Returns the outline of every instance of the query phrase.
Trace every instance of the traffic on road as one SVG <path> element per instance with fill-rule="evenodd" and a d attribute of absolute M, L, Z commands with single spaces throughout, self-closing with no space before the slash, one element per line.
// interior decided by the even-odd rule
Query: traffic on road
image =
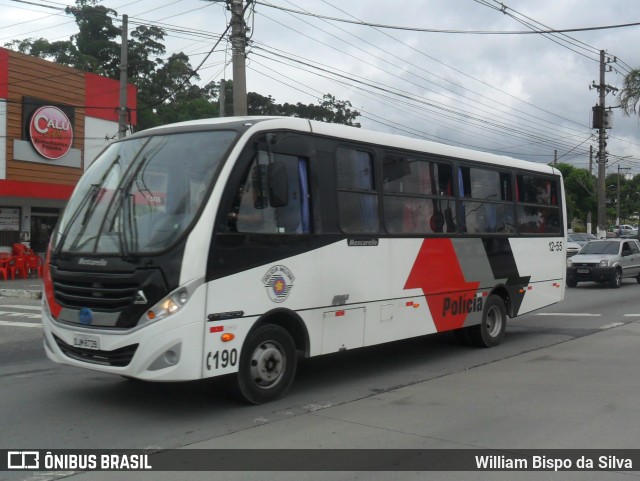
<path fill-rule="evenodd" d="M 582 283 L 576 288 L 567 290 L 564 302 L 509 321 L 504 343 L 493 349 L 481 349 L 460 345 L 449 332 L 311 359 L 300 364 L 301 375 L 296 378 L 289 397 L 264 405 L 248 407 L 227 396 L 224 379 L 171 384 L 135 382 L 119 377 L 49 363 L 43 352 L 38 299 L 0 298 L 0 410 L 11 415 L 0 418 L 3 448 L 22 446 L 44 449 L 76 448 L 155 449 L 185 448 L 255 447 L 362 448 L 381 447 L 460 448 L 578 448 L 583 447 L 634 448 L 637 421 L 637 391 L 632 380 L 640 356 L 634 342 L 640 334 L 637 280 L 623 278 L 619 289 L 613 290 L 596 283 Z M 90 473 L 72 473 L 72 481 L 93 481 Z M 13 473 L 7 479 L 28 479 Z M 300 479 L 325 479 L 308 474 Z M 246 479 L 239 475 L 220 479 Z M 380 472 L 371 479 L 384 479 Z"/>

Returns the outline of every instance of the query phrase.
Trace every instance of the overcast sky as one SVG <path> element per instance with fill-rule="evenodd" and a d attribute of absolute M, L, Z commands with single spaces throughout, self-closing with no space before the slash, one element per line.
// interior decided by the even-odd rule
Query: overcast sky
<path fill-rule="evenodd" d="M 359 120 L 365 128 L 424 138 L 546 163 L 553 160 L 555 149 L 560 162 L 566 162 L 581 168 L 589 167 L 589 146 L 597 150 L 597 131 L 591 128 L 591 108 L 598 102 L 598 92 L 588 88 L 593 81 L 599 82 L 599 50 L 606 50 L 608 58 L 618 57 L 606 76 L 606 84 L 620 88 L 626 71 L 640 67 L 640 26 L 571 32 L 549 36 L 506 32 L 531 32 L 530 28 L 517 21 L 513 16 L 537 28 L 582 29 L 640 22 L 640 6 L 637 0 L 506 0 L 506 15 L 495 0 L 421 0 L 395 2 L 376 0 L 257 0 L 253 13 L 246 12 L 252 35 L 247 60 L 247 90 L 274 97 L 276 102 L 317 103 L 326 92 L 349 102 L 363 114 Z M 194 67 L 201 63 L 227 25 L 230 16 L 222 3 L 193 0 L 105 0 L 102 4 L 129 16 L 131 29 L 141 23 L 156 23 L 169 29 L 165 43 L 169 54 L 183 50 Z M 43 37 L 53 41 L 67 38 L 76 31 L 73 19 L 54 9 L 65 5 L 63 1 L 43 0 L 1 0 L 0 45 L 15 39 Z M 614 125 L 608 141 L 608 173 L 623 167 L 640 174 L 640 117 L 625 117 L 619 109 L 614 109 Z M 225 38 L 205 61 L 199 72 L 202 83 L 231 77 L 229 46 Z M 412 30 L 356 25 L 317 16 L 406 28 Z M 618 99 L 612 93 L 606 96 L 606 106 L 618 105 Z M 449 30 L 457 33 L 425 32 L 414 29 Z"/>

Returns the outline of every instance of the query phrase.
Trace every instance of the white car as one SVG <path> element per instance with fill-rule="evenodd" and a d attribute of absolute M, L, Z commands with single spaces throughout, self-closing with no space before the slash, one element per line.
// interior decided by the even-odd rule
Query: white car
<path fill-rule="evenodd" d="M 566 253 L 567 257 L 570 257 L 575 255 L 578 253 L 582 246 L 579 244 L 575 242 L 568 240 L 566 244 L 567 245 L 566 249 Z"/>
<path fill-rule="evenodd" d="M 633 226 L 625 224 L 624 224 L 616 227 L 616 232 L 618 232 L 622 231 L 622 234 L 625 234 L 637 229 Z"/>
<path fill-rule="evenodd" d="M 591 281 L 603 283 L 607 282 L 611 287 L 620 288 L 623 278 L 634 277 L 640 284 L 640 243 L 634 239 L 617 239 L 610 239 L 590 241 L 581 249 L 579 254 L 567 259 L 567 272 L 566 283 L 568 287 L 576 287 L 578 282 Z"/>

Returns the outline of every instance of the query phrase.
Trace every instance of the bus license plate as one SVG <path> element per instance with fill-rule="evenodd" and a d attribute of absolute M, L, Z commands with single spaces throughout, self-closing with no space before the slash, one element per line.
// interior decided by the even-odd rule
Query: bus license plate
<path fill-rule="evenodd" d="M 587 268 L 578 268 L 577 271 L 578 274 L 589 274 L 590 270 Z"/>
<path fill-rule="evenodd" d="M 73 338 L 73 343 L 74 347 L 93 350 L 100 350 L 99 342 L 99 338 L 96 336 L 80 334 L 75 334 Z"/>

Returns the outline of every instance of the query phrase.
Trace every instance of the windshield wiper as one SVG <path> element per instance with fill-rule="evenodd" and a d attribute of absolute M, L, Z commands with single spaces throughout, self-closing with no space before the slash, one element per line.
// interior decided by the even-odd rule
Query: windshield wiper
<path fill-rule="evenodd" d="M 130 253 L 127 236 L 127 232 L 133 233 L 135 230 L 131 214 L 130 201 L 130 194 L 129 192 L 131 183 L 129 181 L 126 186 L 121 189 L 119 203 L 120 217 L 119 228 L 117 231 L 120 250 L 125 259 L 131 259 L 133 258 Z"/>
<path fill-rule="evenodd" d="M 89 202 L 90 197 L 92 202 L 94 202 L 99 188 L 99 184 L 91 184 L 91 185 L 87 192 L 81 201 L 78 207 L 67 224 L 64 232 L 62 232 L 56 248 L 53 255 L 59 255 L 68 235 L 68 234 L 83 208 Z M 83 226 L 86 222 L 87 218 L 86 212 L 83 221 Z M 87 207 L 87 211 L 89 210 Z"/>
<path fill-rule="evenodd" d="M 61 236 L 54 254 L 59 255 L 65 242 L 69 232 L 85 206 L 87 206 L 81 224 L 83 227 L 78 234 L 78 238 L 85 231 L 87 223 L 91 214 L 94 212 L 98 195 L 99 189 L 104 183 L 107 177 L 114 167 L 115 165 L 120 163 L 120 154 L 114 160 L 111 165 L 107 168 L 98 182 L 91 185 L 75 212 L 73 214 Z"/>

